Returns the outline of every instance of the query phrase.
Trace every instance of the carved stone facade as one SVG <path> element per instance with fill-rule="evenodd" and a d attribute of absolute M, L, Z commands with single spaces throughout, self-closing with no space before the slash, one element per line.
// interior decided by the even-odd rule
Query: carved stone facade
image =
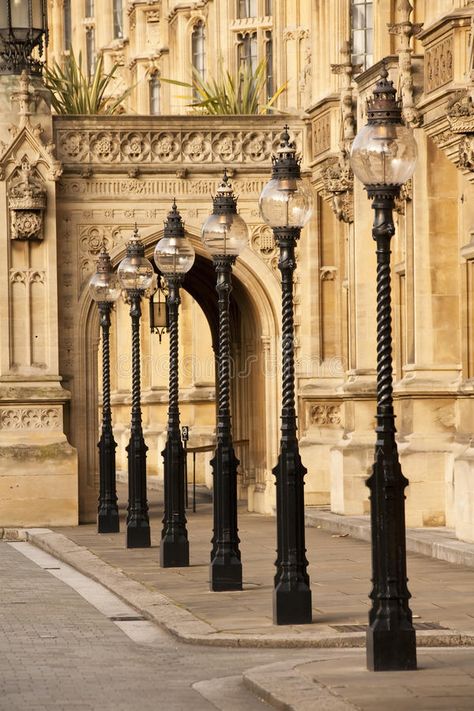
<path fill-rule="evenodd" d="M 249 246 L 236 263 L 232 296 L 234 346 L 233 417 L 236 437 L 246 441 L 240 491 L 251 509 L 270 513 L 274 504 L 273 468 L 278 450 L 280 386 L 280 290 L 278 258 L 271 231 L 260 219 L 257 198 L 270 175 L 271 161 L 284 120 L 288 122 L 302 156 L 302 169 L 316 191 L 316 211 L 299 240 L 295 288 L 295 348 L 300 433 L 308 504 L 324 504 L 341 514 L 367 514 L 369 505 L 365 480 L 373 462 L 375 393 L 375 251 L 371 236 L 372 212 L 364 189 L 353 177 L 347 160 L 352 139 L 365 120 L 365 105 L 378 77 L 383 57 L 403 100 L 405 118 L 414 128 L 419 157 L 413 182 L 404 187 L 397 208 L 393 253 L 394 391 L 402 468 L 408 478 L 407 517 L 408 525 L 449 525 L 462 540 L 474 541 L 474 428 L 472 315 L 474 311 L 474 164 L 472 3 L 451 3 L 443 15 L 438 3 L 379 0 L 374 18 L 374 65 L 359 73 L 349 58 L 350 21 L 347 0 L 317 0 L 311 3 L 284 3 L 291 11 L 268 16 L 261 0 L 257 18 L 237 18 L 234 4 L 214 0 L 180 3 L 134 1 L 128 5 L 121 38 L 112 37 L 112 1 L 104 0 L 101 22 L 95 23 L 96 45 L 105 51 L 106 63 L 119 62 L 119 85 L 135 84 L 125 115 L 116 117 L 50 117 L 41 84 L 30 85 L 26 78 L 1 77 L 0 103 L 0 221 L 4 260 L 0 273 L 3 337 L 0 343 L 0 446 L 7 457 L 0 458 L 0 525 L 20 520 L 25 513 L 8 479 L 22 457 L 23 502 L 40 490 L 48 493 L 47 513 L 28 524 L 72 523 L 80 506 L 82 520 L 93 520 L 96 512 L 98 404 L 100 400 L 99 333 L 97 311 L 86 290 L 101 243 L 106 243 L 116 266 L 136 221 L 150 257 L 172 199 L 176 197 L 198 257 L 183 291 L 182 323 L 181 408 L 195 445 L 214 442 L 215 275 L 198 237 L 225 165 L 230 170 L 241 213 L 251 229 Z M 180 90 L 162 79 L 189 80 L 193 30 L 204 22 L 207 68 L 221 53 L 229 69 L 237 68 L 241 44 L 255 34 L 258 60 L 273 53 L 273 88 L 289 81 L 277 104 L 287 114 L 237 117 L 192 115 Z M 150 475 L 159 477 L 167 399 L 167 336 L 161 344 L 150 333 L 144 309 L 142 351 L 144 424 Z M 112 321 L 112 392 L 119 469 L 125 469 L 130 405 L 129 313 L 125 304 L 119 303 Z M 42 212 L 42 232 L 34 219 L 11 221 L 23 189 Z M 160 77 L 161 115 L 150 116 L 150 77 Z M 74 48 L 86 48 L 79 3 L 74 3 Z M 61 58 L 63 30 L 60 22 L 51 28 L 50 57 Z M 201 481 L 211 484 L 207 459 L 198 465 Z M 55 17 L 62 18 L 61 2 L 54 0 Z"/>

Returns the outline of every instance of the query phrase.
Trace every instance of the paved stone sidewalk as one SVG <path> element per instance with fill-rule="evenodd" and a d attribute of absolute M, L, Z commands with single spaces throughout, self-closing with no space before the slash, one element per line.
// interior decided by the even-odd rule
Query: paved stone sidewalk
<path fill-rule="evenodd" d="M 123 612 L 124 606 L 107 593 L 90 589 L 89 581 L 79 581 L 80 594 L 53 575 L 65 568 L 48 555 L 49 562 L 36 564 L 20 552 L 28 543 L 18 543 L 16 549 L 7 543 L 0 541 L 0 584 L 2 592 L 0 610 L 0 711 L 169 711 L 211 711 L 217 708 L 223 711 L 264 711 L 265 707 L 242 683 L 242 671 L 259 664 L 284 660 L 284 650 L 225 650 L 184 645 L 151 623 L 127 621 L 127 614 L 118 616 L 125 621 L 115 623 L 116 613 Z M 222 699 L 222 688 L 216 704 L 215 685 L 219 682 L 229 690 L 228 698 Z M 101 613 L 82 597 L 86 592 L 89 599 L 99 598 Z M 194 688 L 195 684 L 203 685 L 202 691 Z M 111 618 L 103 611 L 108 607 Z"/>
<path fill-rule="evenodd" d="M 188 513 L 191 564 L 189 568 L 161 569 L 159 565 L 159 546 L 162 510 L 154 492 L 150 492 L 151 506 L 152 548 L 127 550 L 125 546 L 125 525 L 120 534 L 98 535 L 94 525 L 57 529 L 71 541 L 92 552 L 116 571 L 123 571 L 128 578 L 142 584 L 146 590 L 159 592 L 191 614 L 181 636 L 186 639 L 186 628 L 200 641 L 206 636 L 216 644 L 222 636 L 222 643 L 300 646 L 364 646 L 364 630 L 344 631 L 347 625 L 364 625 L 367 620 L 370 584 L 370 552 L 368 544 L 348 536 L 333 535 L 315 527 L 306 529 L 309 566 L 313 595 L 313 624 L 287 627 L 272 625 L 272 591 L 275 551 L 275 519 L 241 510 L 239 520 L 244 578 L 244 591 L 229 593 L 211 593 L 208 584 L 208 567 L 211 531 L 211 505 L 201 503 L 196 514 Z M 418 632 L 418 643 L 430 645 L 474 644 L 474 611 L 470 602 L 474 588 L 474 569 L 456 565 L 415 554 L 408 555 L 409 588 L 413 596 L 411 605 L 415 622 L 423 626 L 432 623 L 439 629 Z M 119 488 L 120 502 L 126 499 L 125 486 Z M 180 634 L 179 626 L 171 627 Z"/>

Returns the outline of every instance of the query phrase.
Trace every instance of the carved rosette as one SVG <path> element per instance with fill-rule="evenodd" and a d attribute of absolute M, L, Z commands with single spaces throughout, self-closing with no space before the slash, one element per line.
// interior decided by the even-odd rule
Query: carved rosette
<path fill-rule="evenodd" d="M 323 403 L 309 404 L 309 421 L 311 425 L 321 427 L 333 427 L 340 426 L 342 423 L 341 409 L 339 404 L 329 403 L 321 404 Z"/>

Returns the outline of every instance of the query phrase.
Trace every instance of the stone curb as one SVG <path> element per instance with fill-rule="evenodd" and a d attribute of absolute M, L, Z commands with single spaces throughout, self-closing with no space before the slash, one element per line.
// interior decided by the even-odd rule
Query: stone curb
<path fill-rule="evenodd" d="M 280 662 L 258 667 L 245 671 L 242 676 L 245 686 L 273 707 L 282 711 L 333 711 L 355 711 L 357 708 L 317 682 L 306 679 L 297 672 L 295 668 L 314 660 L 300 660 L 292 665 L 287 662 Z"/>
<path fill-rule="evenodd" d="M 462 542 L 455 538 L 454 530 L 442 528 L 431 528 L 429 529 L 407 529 L 406 538 L 406 546 L 408 551 L 420 554 L 448 562 L 469 567 L 474 567 L 474 544 Z M 317 527 L 329 532 L 342 535 L 350 535 L 358 539 L 370 542 L 371 537 L 369 517 L 347 517 L 324 510 L 305 509 L 305 522 L 307 527 Z"/>
<path fill-rule="evenodd" d="M 216 631 L 213 627 L 176 603 L 168 597 L 128 577 L 125 572 L 106 563 L 86 548 L 78 545 L 63 535 L 44 528 L 16 529 L 0 529 L 2 539 L 14 541 L 27 541 L 57 558 L 105 587 L 148 619 L 152 620 L 185 643 L 215 646 L 264 648 L 359 648 L 365 646 L 365 633 L 347 633 L 331 634 L 329 629 L 314 631 L 310 633 L 288 631 L 271 634 L 231 634 Z M 436 631 L 418 631 L 416 644 L 420 647 L 445 647 L 474 646 L 474 635 L 460 633 L 454 630 L 444 632 Z"/>

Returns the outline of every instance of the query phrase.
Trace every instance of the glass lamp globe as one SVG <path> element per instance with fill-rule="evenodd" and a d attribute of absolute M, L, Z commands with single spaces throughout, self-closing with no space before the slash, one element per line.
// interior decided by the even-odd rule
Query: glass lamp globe
<path fill-rule="evenodd" d="M 272 228 L 285 227 L 303 228 L 309 220 L 313 211 L 313 193 L 311 187 L 307 181 L 298 177 L 273 177 L 264 187 L 259 198 L 260 213 L 264 221 Z"/>
<path fill-rule="evenodd" d="M 97 271 L 91 277 L 89 281 L 89 291 L 92 298 L 97 302 L 115 302 L 120 295 L 121 291 L 120 283 L 117 275 L 113 270 L 109 255 L 105 252 L 101 252 L 97 266 Z"/>
<path fill-rule="evenodd" d="M 413 174 L 415 167 L 417 152 L 416 144 L 412 130 L 399 123 L 374 124 L 367 123 L 358 133 L 353 143 L 350 160 L 352 169 L 357 178 L 366 186 L 376 185 L 397 186 L 404 184 Z"/>
<path fill-rule="evenodd" d="M 165 276 L 182 275 L 186 274 L 193 266 L 195 258 L 195 251 L 190 241 L 187 237 L 177 236 L 162 237 L 158 242 L 155 248 L 154 255 L 154 261 L 159 269 Z"/>
<path fill-rule="evenodd" d="M 248 244 L 248 228 L 242 217 L 236 213 L 231 212 L 222 214 L 212 214 L 207 218 L 202 227 L 201 238 L 204 245 L 212 256 L 238 256 Z"/>
<path fill-rule="evenodd" d="M 129 291 L 139 291 L 144 292 L 152 286 L 154 271 L 152 264 L 144 255 L 144 248 L 139 239 L 138 229 L 135 225 L 135 229 L 131 240 L 128 242 L 126 256 L 120 263 L 118 267 L 118 275 L 122 289 Z"/>

